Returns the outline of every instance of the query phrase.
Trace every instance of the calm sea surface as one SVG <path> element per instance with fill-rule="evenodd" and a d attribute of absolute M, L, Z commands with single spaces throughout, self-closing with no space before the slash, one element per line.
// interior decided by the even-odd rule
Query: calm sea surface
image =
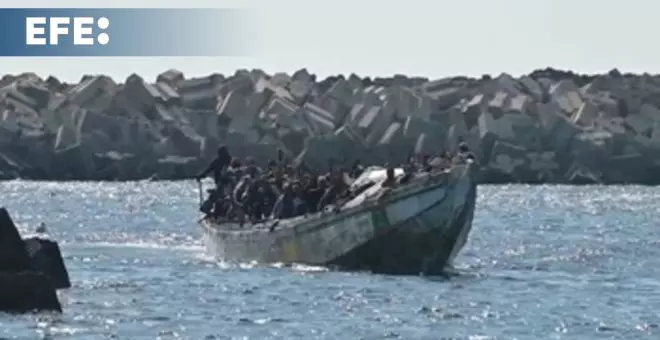
<path fill-rule="evenodd" d="M 0 338 L 41 339 L 457 339 L 660 339 L 660 187 L 481 186 L 472 235 L 457 264 L 458 275 L 447 281 L 355 273 L 329 272 L 322 268 L 243 265 L 237 266 L 212 261 L 204 252 L 196 222 L 197 188 L 193 182 L 99 184 L 97 183 L 0 182 L 0 205 L 7 206 L 24 234 L 33 230 L 41 222 L 46 222 L 51 235 L 60 242 L 74 286 L 60 295 L 65 311 L 62 315 L 42 314 L 19 316 L 0 315 Z"/>

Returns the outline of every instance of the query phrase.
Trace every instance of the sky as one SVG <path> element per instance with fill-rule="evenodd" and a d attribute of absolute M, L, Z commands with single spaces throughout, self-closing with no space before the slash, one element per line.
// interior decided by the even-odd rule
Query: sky
<path fill-rule="evenodd" d="M 269 73 L 294 71 L 303 68 L 322 77 L 330 75 L 355 73 L 364 76 L 390 76 L 394 74 L 439 78 L 458 75 L 477 76 L 484 74 L 496 75 L 505 72 L 516 76 L 549 66 L 585 73 L 606 72 L 616 67 L 623 72 L 660 73 L 660 21 L 656 18 L 660 10 L 660 2 L 647 0 L 609 1 L 583 0 L 379 0 L 335 0 L 331 1 L 301 0 L 115 0 L 105 3 L 87 0 L 28 0 L 16 1 L 0 0 L 4 7 L 153 7 L 155 3 L 160 7 L 228 7 L 251 8 L 255 13 L 252 33 L 238 32 L 230 39 L 252 39 L 258 47 L 253 55 L 242 57 L 162 58 L 0 58 L 0 74 L 33 72 L 43 77 L 53 75 L 64 81 L 75 82 L 84 74 L 106 74 L 121 81 L 133 72 L 151 80 L 168 68 L 180 69 L 187 77 L 203 76 L 214 72 L 229 74 L 240 68 L 260 68 Z M 208 37 L 221 43 L 222 37 Z"/>

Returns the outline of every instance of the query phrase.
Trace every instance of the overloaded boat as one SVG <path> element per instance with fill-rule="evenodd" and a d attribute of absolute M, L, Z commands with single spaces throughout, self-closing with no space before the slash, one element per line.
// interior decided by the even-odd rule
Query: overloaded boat
<path fill-rule="evenodd" d="M 443 273 L 447 265 L 451 264 L 466 243 L 472 224 L 476 201 L 477 189 L 476 181 L 477 165 L 469 161 L 465 164 L 455 165 L 448 169 L 434 171 L 418 175 L 406 184 L 389 187 L 382 186 L 386 178 L 386 169 L 378 167 L 369 167 L 351 184 L 351 188 L 368 187 L 358 195 L 334 208 L 316 214 L 281 220 L 247 224 L 208 217 L 200 220 L 207 250 L 217 258 L 224 261 L 319 265 L 349 270 L 364 270 L 382 274 L 423 275 L 438 275 Z M 403 173 L 403 169 L 396 169 L 395 174 L 400 177 Z"/>

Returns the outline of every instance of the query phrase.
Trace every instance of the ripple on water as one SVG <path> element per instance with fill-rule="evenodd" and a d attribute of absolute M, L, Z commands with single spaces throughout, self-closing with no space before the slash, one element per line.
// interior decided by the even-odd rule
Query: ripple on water
<path fill-rule="evenodd" d="M 659 212 L 660 190 L 648 187 L 480 186 L 473 233 L 465 251 L 460 256 L 449 280 L 338 272 L 312 266 L 218 262 L 204 253 L 196 223 L 197 185 L 191 182 L 77 183 L 45 183 L 12 181 L 0 183 L 0 205 L 7 206 L 26 234 L 45 221 L 50 234 L 61 242 L 74 287 L 59 293 L 66 313 L 18 316 L 0 315 L 0 338 L 102 339 L 106 338 L 225 339 L 655 339 L 659 336 L 660 302 L 659 243 L 655 222 Z"/>

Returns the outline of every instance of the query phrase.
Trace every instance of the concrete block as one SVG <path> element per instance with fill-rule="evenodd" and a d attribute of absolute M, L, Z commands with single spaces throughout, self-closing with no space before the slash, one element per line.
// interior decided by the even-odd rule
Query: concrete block
<path fill-rule="evenodd" d="M 184 75 L 181 71 L 174 69 L 170 69 L 158 75 L 156 81 L 159 83 L 164 83 L 169 85 L 174 88 L 177 88 L 180 83 L 184 80 Z"/>
<path fill-rule="evenodd" d="M 287 74 L 282 72 L 280 72 L 273 74 L 274 75 L 270 78 L 270 82 L 276 86 L 282 87 L 286 87 L 292 80 L 291 76 Z"/>
<path fill-rule="evenodd" d="M 367 145 L 365 140 L 359 136 L 359 135 L 354 129 L 349 126 L 342 126 L 334 132 L 335 139 L 342 142 L 346 150 L 351 149 L 359 151 L 365 149 Z"/>
<path fill-rule="evenodd" d="M 431 92 L 425 92 L 427 96 L 434 100 L 437 108 L 440 109 L 446 109 L 450 107 L 459 103 L 464 97 L 468 95 L 468 91 L 461 87 L 451 87 L 453 88 L 448 88 Z"/>
<path fill-rule="evenodd" d="M 494 97 L 489 101 L 487 107 L 487 111 L 495 117 L 500 117 L 506 112 L 508 104 L 509 98 L 509 94 L 503 91 L 498 91 L 500 92 L 495 93 Z"/>
<path fill-rule="evenodd" d="M 64 150 L 79 143 L 81 137 L 79 133 L 71 128 L 66 126 L 60 126 L 57 131 L 55 140 L 54 145 L 54 151 Z"/>
<path fill-rule="evenodd" d="M 535 80 L 531 77 L 526 75 L 520 78 L 520 82 L 525 89 L 528 94 L 536 101 L 542 101 L 545 96 L 545 91 L 543 87 Z"/>
<path fill-rule="evenodd" d="M 269 80 L 265 78 L 260 78 L 255 85 L 255 92 L 264 92 L 268 94 L 268 96 L 275 96 L 293 102 L 297 101 L 296 100 L 287 89 L 279 85 L 274 84 Z"/>
<path fill-rule="evenodd" d="M 526 114 L 531 103 L 531 98 L 524 94 L 520 94 L 513 96 L 509 97 L 508 107 L 507 108 L 506 113 L 517 114 Z"/>
<path fill-rule="evenodd" d="M 488 105 L 485 95 L 481 94 L 477 94 L 468 101 L 463 105 L 461 111 L 466 124 L 467 128 L 477 125 L 479 117 Z"/>
<path fill-rule="evenodd" d="M 302 105 L 306 100 L 311 93 L 313 84 L 311 83 L 305 82 L 298 80 L 294 80 L 289 84 L 288 88 L 289 92 L 294 99 L 294 102 L 300 105 Z"/>
<path fill-rule="evenodd" d="M 555 102 L 559 105 L 566 114 L 571 114 L 581 107 L 583 103 L 582 97 L 578 91 L 573 91 L 565 94 L 561 96 L 554 97 Z"/>
<path fill-rule="evenodd" d="M 353 105 L 350 110 L 348 115 L 345 120 L 347 124 L 349 124 L 352 126 L 356 126 L 364 117 L 367 113 L 369 111 L 370 107 L 368 107 L 364 104 L 360 103 Z"/>
<path fill-rule="evenodd" d="M 50 173 L 59 178 L 82 179 L 88 179 L 93 178 L 95 170 L 92 154 L 82 143 L 78 143 L 64 149 L 58 150 L 54 153 L 53 166 Z"/>
<path fill-rule="evenodd" d="M 167 105 L 182 105 L 182 100 L 180 96 L 172 86 L 167 83 L 163 82 L 157 82 L 154 86 L 158 91 L 162 99 L 162 102 Z"/>
<path fill-rule="evenodd" d="M 170 126 L 165 133 L 177 151 L 176 155 L 187 157 L 200 157 L 202 153 L 204 138 L 197 134 L 191 126 Z"/>
<path fill-rule="evenodd" d="M 583 99 L 580 91 L 573 81 L 565 79 L 552 85 L 549 90 L 550 96 L 555 103 L 557 103 L 562 110 L 568 114 L 572 114 L 574 112 L 582 105 Z"/>
<path fill-rule="evenodd" d="M 349 113 L 350 109 L 350 106 L 348 106 L 347 102 L 344 102 L 329 94 L 325 94 L 316 101 L 315 100 L 315 105 L 322 109 L 331 114 L 332 120 L 334 126 L 341 126 Z"/>
<path fill-rule="evenodd" d="M 242 114 L 246 111 L 247 106 L 245 97 L 239 92 L 234 92 L 232 91 L 223 99 L 221 104 L 218 105 L 218 120 L 220 125 L 226 125 L 234 119 Z"/>
<path fill-rule="evenodd" d="M 604 161 L 610 157 L 613 143 L 612 138 L 612 133 L 605 131 L 586 131 L 577 134 L 572 140 L 570 146 L 570 153 L 575 160 L 579 160 L 580 164 L 586 166 L 590 169 L 600 169 Z"/>
<path fill-rule="evenodd" d="M 315 78 L 311 75 L 307 69 L 303 68 L 293 73 L 292 78 L 291 76 L 292 81 L 302 81 L 306 83 L 311 83 L 315 81 Z"/>
<path fill-rule="evenodd" d="M 264 109 L 265 116 L 271 119 L 276 119 L 281 116 L 292 116 L 298 111 L 299 107 L 294 103 L 281 98 L 273 97 L 269 102 Z"/>
<path fill-rule="evenodd" d="M 267 103 L 268 96 L 262 92 L 255 92 L 248 96 L 246 99 L 245 111 L 238 115 L 234 116 L 229 125 L 229 130 L 241 131 L 242 132 L 248 130 L 254 126 L 260 112 Z"/>
<path fill-rule="evenodd" d="M 503 141 L 496 141 L 492 148 L 492 154 L 488 161 L 487 166 L 489 168 L 500 172 L 513 178 L 517 177 L 515 173 L 525 166 L 528 153 L 524 147 Z"/>
<path fill-rule="evenodd" d="M 419 136 L 424 134 L 428 136 L 425 138 L 431 139 L 435 142 L 439 143 L 446 138 L 446 129 L 437 123 L 426 120 L 414 116 L 410 116 L 405 119 L 403 126 L 403 136 L 411 140 L 417 140 Z"/>
<path fill-rule="evenodd" d="M 4 91 L 2 100 L 7 108 L 19 112 L 29 115 L 38 115 L 38 111 L 39 107 L 37 102 L 26 96 L 15 89 L 11 89 L 5 92 Z"/>
<path fill-rule="evenodd" d="M 458 146 L 460 140 L 464 140 L 466 136 L 470 130 L 467 126 L 465 120 L 460 112 L 454 112 L 449 118 L 449 126 L 445 143 L 447 151 L 451 150 L 455 150 Z"/>
<path fill-rule="evenodd" d="M 380 139 L 387 128 L 395 118 L 396 108 L 393 102 L 390 101 L 385 103 L 382 107 L 375 107 L 371 108 L 360 122 L 357 127 L 361 134 L 365 139 L 368 145 L 371 145 Z"/>
<path fill-rule="evenodd" d="M 650 138 L 653 133 L 653 128 L 655 121 L 647 116 L 640 114 L 633 114 L 624 118 L 625 126 L 631 129 L 634 133 L 646 136 Z"/>
<path fill-rule="evenodd" d="M 341 78 L 334 82 L 325 95 L 330 96 L 336 99 L 340 102 L 347 106 L 352 105 L 353 99 L 353 89 L 349 82 L 342 78 Z"/>
<path fill-rule="evenodd" d="M 0 116 L 0 126 L 2 126 L 4 132 L 11 133 L 15 133 L 19 132 L 22 128 L 19 119 L 19 115 L 15 111 L 9 110 L 4 110 Z"/>
<path fill-rule="evenodd" d="M 421 86 L 422 91 L 427 93 L 431 93 L 448 89 L 454 88 L 456 87 L 453 82 L 453 78 L 442 78 L 427 82 Z"/>
<path fill-rule="evenodd" d="M 599 115 L 599 109 L 593 104 L 589 102 L 583 102 L 579 109 L 574 113 L 571 119 L 572 122 L 581 126 L 587 127 L 592 126 Z"/>
<path fill-rule="evenodd" d="M 378 144 L 387 145 L 394 144 L 401 141 L 404 137 L 402 124 L 397 122 L 393 122 L 386 130 L 378 142 Z"/>
<path fill-rule="evenodd" d="M 547 151 L 543 152 L 527 152 L 527 167 L 532 171 L 541 174 L 545 175 L 545 178 L 549 179 L 560 169 L 560 165 L 557 162 L 556 157 L 556 153 L 552 151 Z"/>
<path fill-rule="evenodd" d="M 442 150 L 443 152 L 443 145 L 437 143 L 437 138 L 430 138 L 426 133 L 422 133 L 422 134 L 418 136 L 415 142 L 414 150 L 414 154 L 418 156 L 426 156 L 439 155 Z"/>
<path fill-rule="evenodd" d="M 334 123 L 334 118 L 332 114 L 315 105 L 310 103 L 306 103 L 302 109 L 303 117 L 305 121 L 309 126 L 312 132 L 317 135 L 323 135 L 334 131 L 335 126 Z"/>
<path fill-rule="evenodd" d="M 83 106 L 96 97 L 101 96 L 112 96 L 118 89 L 118 85 L 109 77 L 101 75 L 92 77 L 74 86 L 67 91 L 66 95 L 69 102 L 79 106 Z M 128 77 L 133 80 L 142 79 L 135 75 L 133 78 Z"/>
<path fill-rule="evenodd" d="M 16 85 L 16 90 L 32 100 L 36 104 L 35 108 L 39 109 L 43 108 L 47 106 L 50 99 L 51 94 L 49 90 L 44 83 L 40 82 L 18 82 Z"/>

